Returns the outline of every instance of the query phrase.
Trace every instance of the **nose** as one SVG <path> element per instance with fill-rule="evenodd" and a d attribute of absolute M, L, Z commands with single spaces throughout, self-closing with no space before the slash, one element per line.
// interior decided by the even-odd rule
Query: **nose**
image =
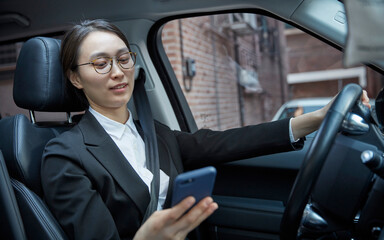
<path fill-rule="evenodd" d="M 122 77 L 124 74 L 117 61 L 115 58 L 112 58 L 111 61 L 111 75 L 112 79 L 114 79 Z"/>

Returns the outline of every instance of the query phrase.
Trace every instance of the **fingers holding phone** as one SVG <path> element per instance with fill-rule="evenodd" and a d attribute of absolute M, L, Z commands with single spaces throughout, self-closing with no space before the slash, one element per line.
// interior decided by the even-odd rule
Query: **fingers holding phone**
<path fill-rule="evenodd" d="M 194 206 L 195 202 L 194 197 L 188 197 L 173 207 L 165 210 L 157 211 L 141 226 L 134 239 L 136 240 L 153 239 L 185 239 L 189 232 L 191 231 L 212 214 L 218 207 L 217 203 L 213 202 L 212 197 L 206 197 Z"/>
<path fill-rule="evenodd" d="M 213 201 L 212 197 L 207 197 L 203 199 L 191 208 L 189 207 L 192 205 L 184 205 L 184 201 L 188 201 L 194 197 L 188 197 L 182 201 L 178 204 L 171 208 L 171 210 L 175 210 L 177 213 L 177 215 L 181 214 L 180 218 L 176 219 L 170 227 L 171 232 L 174 233 L 172 239 L 185 239 L 189 232 L 190 232 L 198 226 L 214 212 L 218 207 L 217 203 Z"/>
<path fill-rule="evenodd" d="M 216 175 L 216 169 L 213 167 L 207 167 L 180 174 L 176 178 L 173 185 L 172 204 L 172 208 L 154 212 L 151 216 L 140 228 L 136 234 L 134 239 L 138 240 L 145 239 L 185 239 L 188 233 L 194 229 L 213 213 L 218 207 L 211 197 Z"/>
<path fill-rule="evenodd" d="M 175 223 L 175 227 L 179 229 L 183 229 L 183 231 L 188 233 L 198 226 L 200 224 L 211 215 L 214 211 L 218 209 L 218 204 L 210 197 L 206 197 L 199 202 Z"/>

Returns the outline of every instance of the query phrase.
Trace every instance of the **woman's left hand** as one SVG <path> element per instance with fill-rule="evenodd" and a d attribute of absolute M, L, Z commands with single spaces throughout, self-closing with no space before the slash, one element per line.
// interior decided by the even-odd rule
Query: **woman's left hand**
<path fill-rule="evenodd" d="M 363 95 L 362 93 L 361 99 L 362 103 L 369 108 L 371 108 L 370 101 L 367 93 L 366 90 L 363 90 Z"/>
<path fill-rule="evenodd" d="M 366 90 L 363 90 L 361 97 L 361 101 L 363 104 L 364 105 L 368 107 L 369 108 L 371 108 L 371 106 L 369 102 L 369 98 Z M 326 114 L 333 102 L 337 95 L 328 103 L 328 104 L 321 109 L 320 109 L 322 117 L 322 119 L 324 118 Z"/>
<path fill-rule="evenodd" d="M 292 131 L 295 140 L 305 136 L 318 129 L 320 125 L 327 113 L 329 109 L 337 95 L 327 104 L 327 105 L 320 109 L 316 111 L 304 114 L 299 116 L 292 119 L 291 123 Z M 366 107 L 371 108 L 369 101 L 368 95 L 366 91 L 367 90 L 363 90 L 361 97 L 361 101 Z"/>

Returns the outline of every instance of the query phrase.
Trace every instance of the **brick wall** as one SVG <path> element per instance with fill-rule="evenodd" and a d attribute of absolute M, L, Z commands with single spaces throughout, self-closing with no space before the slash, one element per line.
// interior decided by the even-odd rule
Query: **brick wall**
<path fill-rule="evenodd" d="M 163 43 L 178 80 L 181 86 L 199 128 L 226 129 L 270 120 L 283 101 L 280 83 L 285 81 L 281 81 L 281 77 L 277 52 L 260 51 L 258 33 L 243 35 L 235 34 L 234 32 L 223 27 L 228 15 L 219 16 L 207 16 L 173 21 L 165 25 L 162 35 Z M 248 92 L 238 84 L 238 74 L 239 68 L 256 71 L 259 75 L 259 80 L 264 91 L 260 93 Z M 184 81 L 189 82 L 189 78 L 184 76 L 180 63 L 187 58 L 193 58 L 196 63 L 196 75 L 192 80 L 192 88 L 189 92 L 184 85 Z M 180 35 L 180 29 L 182 29 L 182 41 Z M 269 21 L 276 25 L 274 20 Z"/>
<path fill-rule="evenodd" d="M 286 31 L 287 46 L 286 51 L 289 58 L 289 73 L 295 73 L 339 69 L 348 69 L 343 66 L 343 53 L 324 43 L 315 38 L 296 29 Z M 346 79 L 335 79 L 327 81 L 319 82 L 296 84 L 290 86 L 290 98 L 313 97 L 318 97 L 333 96 L 339 92 L 342 87 L 350 83 L 359 83 L 358 78 L 348 78 Z M 367 87 L 365 88 L 371 98 L 375 98 L 382 87 L 381 75 L 366 67 L 367 75 Z"/>
<path fill-rule="evenodd" d="M 198 17 L 173 21 L 165 25 L 162 36 L 165 49 L 199 128 L 224 129 L 253 124 L 271 120 L 278 108 L 286 101 L 296 98 L 334 96 L 348 83 L 358 83 L 358 78 L 342 79 L 287 85 L 287 74 L 295 73 L 343 69 L 342 53 L 317 39 L 296 29 L 292 30 L 285 30 L 285 24 L 270 18 L 255 15 L 258 21 L 259 30 L 249 34 L 240 34 L 226 27 L 226 23 L 231 15 L 224 15 Z M 256 92 L 249 91 L 238 83 L 240 68 L 257 72 L 262 91 Z M 374 98 L 382 87 L 383 78 L 379 74 L 366 67 L 368 84 L 366 88 L 370 97 Z M 193 79 L 191 92 L 186 90 L 184 82 L 190 83 L 189 78 L 183 76 L 182 63 L 187 57 L 196 60 L 196 75 Z"/>

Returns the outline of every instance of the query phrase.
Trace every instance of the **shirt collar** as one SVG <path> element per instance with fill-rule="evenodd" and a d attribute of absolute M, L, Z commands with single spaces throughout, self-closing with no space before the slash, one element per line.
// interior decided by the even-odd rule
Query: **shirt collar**
<path fill-rule="evenodd" d="M 129 118 L 125 124 L 120 123 L 109 118 L 101 114 L 93 109 L 93 108 L 89 107 L 89 112 L 93 114 L 93 115 L 96 119 L 110 136 L 115 138 L 120 139 L 124 133 L 124 132 L 127 126 L 133 134 L 138 135 L 138 133 L 133 121 L 132 115 L 130 111 L 128 109 L 129 113 Z"/>

